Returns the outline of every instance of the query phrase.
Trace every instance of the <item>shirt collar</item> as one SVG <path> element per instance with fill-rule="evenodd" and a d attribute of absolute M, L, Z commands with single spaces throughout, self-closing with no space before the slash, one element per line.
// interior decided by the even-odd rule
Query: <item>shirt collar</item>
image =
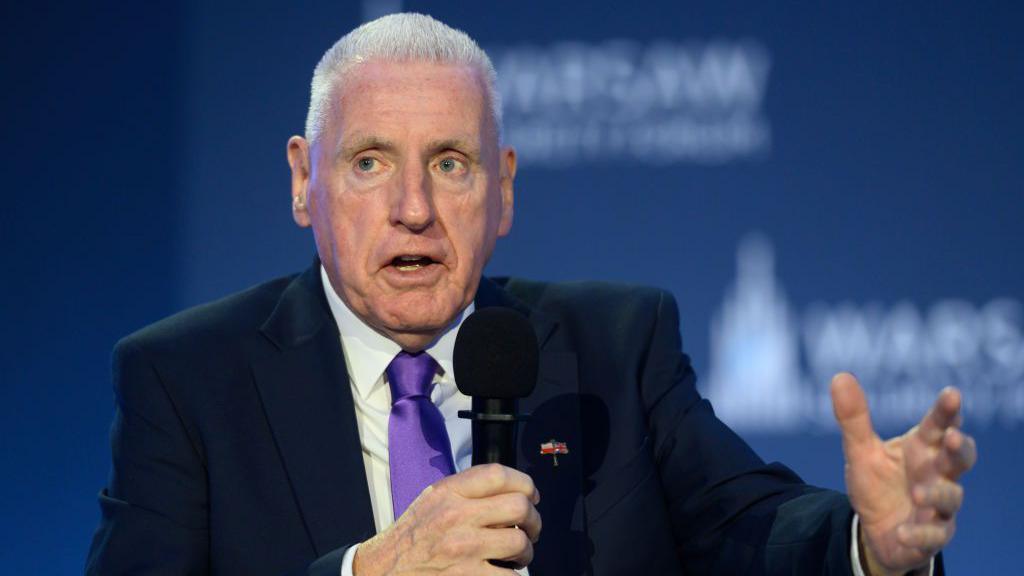
<path fill-rule="evenodd" d="M 323 288 L 332 314 L 338 327 L 349 373 L 360 396 L 366 398 L 376 386 L 382 382 L 381 376 L 394 357 L 401 351 L 401 347 L 363 322 L 346 304 L 337 294 L 330 282 L 322 263 L 320 269 Z M 453 369 L 453 357 L 455 342 L 459 328 L 466 317 L 474 311 L 475 305 L 471 302 L 446 331 L 427 348 L 426 352 L 437 361 L 441 368 L 443 381 L 454 382 Z"/>

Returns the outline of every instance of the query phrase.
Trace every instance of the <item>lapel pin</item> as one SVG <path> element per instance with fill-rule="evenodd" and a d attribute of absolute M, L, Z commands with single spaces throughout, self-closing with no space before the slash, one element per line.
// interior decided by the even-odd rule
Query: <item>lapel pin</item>
<path fill-rule="evenodd" d="M 553 459 L 553 465 L 558 466 L 557 456 L 561 454 L 568 454 L 569 452 L 566 442 L 561 442 L 551 439 L 551 440 L 540 445 L 540 455 L 552 455 Z"/>

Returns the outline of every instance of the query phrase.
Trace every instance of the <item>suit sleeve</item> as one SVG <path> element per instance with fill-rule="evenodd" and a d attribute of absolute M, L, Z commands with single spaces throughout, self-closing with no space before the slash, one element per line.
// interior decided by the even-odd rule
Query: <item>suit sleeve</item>
<path fill-rule="evenodd" d="M 84 572 L 89 576 L 207 575 L 211 573 L 210 538 L 208 523 L 209 506 L 206 468 L 200 445 L 189 435 L 179 410 L 156 369 L 143 350 L 123 340 L 113 351 L 113 373 L 115 415 L 111 431 L 112 469 L 108 484 L 99 494 L 101 520 L 92 542 Z M 348 547 L 343 546 L 290 573 L 294 576 L 338 576 L 341 572 L 342 560 Z"/>
<path fill-rule="evenodd" d="M 208 574 L 209 537 L 207 523 L 208 505 L 204 466 L 199 454 L 186 433 L 185 428 L 157 372 L 142 352 L 124 340 L 114 349 L 113 376 L 116 409 L 111 431 L 112 469 L 107 487 L 100 493 L 101 522 L 94 536 L 86 567 L 86 575 Z"/>
<path fill-rule="evenodd" d="M 678 552 L 689 572 L 703 574 L 801 574 L 852 575 L 849 551 L 852 510 L 845 495 L 808 486 L 793 472 L 779 463 L 765 464 L 735 433 L 717 419 L 709 402 L 699 396 L 689 359 L 682 351 L 676 302 L 670 294 L 662 292 L 640 383 L 660 478 L 666 494 Z"/>

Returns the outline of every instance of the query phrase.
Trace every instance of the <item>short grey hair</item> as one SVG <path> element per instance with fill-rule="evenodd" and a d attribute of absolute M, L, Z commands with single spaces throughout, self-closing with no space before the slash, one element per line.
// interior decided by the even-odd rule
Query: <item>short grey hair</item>
<path fill-rule="evenodd" d="M 501 141 L 502 121 L 500 97 L 496 89 L 496 72 L 490 59 L 474 40 L 462 31 L 453 28 L 429 16 L 416 13 L 400 13 L 387 15 L 366 23 L 348 33 L 327 50 L 314 70 L 309 107 L 305 127 L 305 138 L 312 144 L 316 142 L 324 126 L 331 107 L 330 99 L 334 89 L 342 82 L 349 69 L 359 63 L 374 59 L 389 61 L 411 61 L 420 60 L 440 63 L 472 66 L 480 72 L 497 137 Z"/>

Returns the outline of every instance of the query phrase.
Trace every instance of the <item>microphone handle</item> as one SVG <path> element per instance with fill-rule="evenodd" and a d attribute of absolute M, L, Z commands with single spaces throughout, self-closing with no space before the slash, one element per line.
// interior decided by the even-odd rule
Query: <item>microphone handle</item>
<path fill-rule="evenodd" d="M 517 404 L 516 399 L 498 399 L 473 397 L 473 412 L 480 416 L 472 420 L 472 434 L 473 444 L 472 465 L 498 463 L 512 468 L 516 468 Z"/>
<path fill-rule="evenodd" d="M 472 465 L 496 463 L 515 468 L 516 462 L 517 402 L 513 399 L 500 399 L 473 397 L 473 415 L 472 426 L 473 450 Z M 501 568 L 516 569 L 516 565 L 508 561 L 496 560 L 489 560 L 490 564 Z"/>

